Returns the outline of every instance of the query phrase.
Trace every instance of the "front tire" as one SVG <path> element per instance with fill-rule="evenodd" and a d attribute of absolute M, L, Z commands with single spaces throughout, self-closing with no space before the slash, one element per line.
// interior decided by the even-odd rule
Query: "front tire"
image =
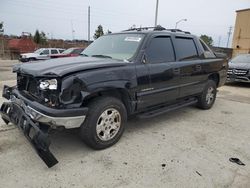
<path fill-rule="evenodd" d="M 102 97 L 95 99 L 88 105 L 89 111 L 85 120 L 81 127 L 80 135 L 84 142 L 89 146 L 94 149 L 104 149 L 113 145 L 119 140 L 122 135 L 124 131 L 124 125 L 127 119 L 127 114 L 126 109 L 123 103 L 119 99 L 112 97 Z"/>
<path fill-rule="evenodd" d="M 26 62 L 34 61 L 37 59 L 33 58 L 28 58 L 28 61 Z"/>
<path fill-rule="evenodd" d="M 215 101 L 217 93 L 217 89 L 215 81 L 212 80 L 208 80 L 208 81 L 201 95 L 199 96 L 198 101 L 198 107 L 202 109 L 210 109 L 213 105 Z"/>

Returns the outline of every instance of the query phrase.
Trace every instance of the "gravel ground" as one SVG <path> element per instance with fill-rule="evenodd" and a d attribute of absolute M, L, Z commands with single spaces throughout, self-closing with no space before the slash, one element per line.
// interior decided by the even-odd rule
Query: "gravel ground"
<path fill-rule="evenodd" d="M 217 101 L 212 109 L 205 111 L 192 107 L 183 108 L 148 120 L 133 119 L 128 122 L 125 133 L 119 142 L 113 147 L 100 151 L 94 151 L 85 146 L 77 135 L 78 130 L 70 130 L 54 133 L 51 137 L 52 142 L 51 149 L 60 163 L 49 170 L 36 154 L 28 142 L 19 130 L 13 126 L 5 126 L 0 120 L 0 187 L 115 187 L 237 187 L 250 187 L 250 152 L 249 148 L 250 134 L 250 84 L 230 84 L 219 89 Z M 229 162 L 229 157 L 237 157 L 247 165 L 242 166 Z M 0 81 L 0 90 L 5 83 L 13 85 L 16 81 Z M 0 71 L 1 79 L 6 77 Z M 0 104 L 4 99 L 0 98 Z"/>

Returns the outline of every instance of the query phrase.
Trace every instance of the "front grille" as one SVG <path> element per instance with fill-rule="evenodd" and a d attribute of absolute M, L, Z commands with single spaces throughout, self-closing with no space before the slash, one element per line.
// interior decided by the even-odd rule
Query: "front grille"
<path fill-rule="evenodd" d="M 36 96 L 38 94 L 37 81 L 35 78 L 29 75 L 25 75 L 19 74 L 17 76 L 17 89 L 20 91 L 26 91 L 31 94 Z"/>
<path fill-rule="evenodd" d="M 229 69 L 228 72 L 228 74 L 233 74 L 239 76 L 243 76 L 247 74 L 248 72 L 248 70 L 240 69 Z"/>

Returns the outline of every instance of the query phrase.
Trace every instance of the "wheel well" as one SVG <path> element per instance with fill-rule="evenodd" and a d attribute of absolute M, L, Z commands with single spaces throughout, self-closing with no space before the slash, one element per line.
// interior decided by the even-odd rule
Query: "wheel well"
<path fill-rule="evenodd" d="M 220 79 L 219 81 L 219 74 L 218 73 L 214 73 L 214 74 L 209 75 L 208 79 L 211 80 L 215 81 L 215 82 L 217 86 L 218 87 Z"/>
<path fill-rule="evenodd" d="M 109 89 L 107 90 L 99 91 L 92 94 L 84 99 L 83 104 L 84 105 L 88 105 L 88 103 L 89 103 L 97 98 L 97 97 L 104 96 L 114 97 L 120 100 L 125 105 L 128 115 L 130 114 L 132 110 L 131 99 L 128 93 L 123 89 Z"/>

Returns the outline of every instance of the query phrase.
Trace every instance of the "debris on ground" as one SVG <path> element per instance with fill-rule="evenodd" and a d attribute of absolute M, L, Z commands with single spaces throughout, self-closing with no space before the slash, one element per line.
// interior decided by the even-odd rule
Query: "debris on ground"
<path fill-rule="evenodd" d="M 200 176 L 202 176 L 202 174 L 197 171 L 195 172 Z"/>
<path fill-rule="evenodd" d="M 229 161 L 233 163 L 235 163 L 239 165 L 245 166 L 245 165 L 240 159 L 236 158 L 230 158 Z"/>

